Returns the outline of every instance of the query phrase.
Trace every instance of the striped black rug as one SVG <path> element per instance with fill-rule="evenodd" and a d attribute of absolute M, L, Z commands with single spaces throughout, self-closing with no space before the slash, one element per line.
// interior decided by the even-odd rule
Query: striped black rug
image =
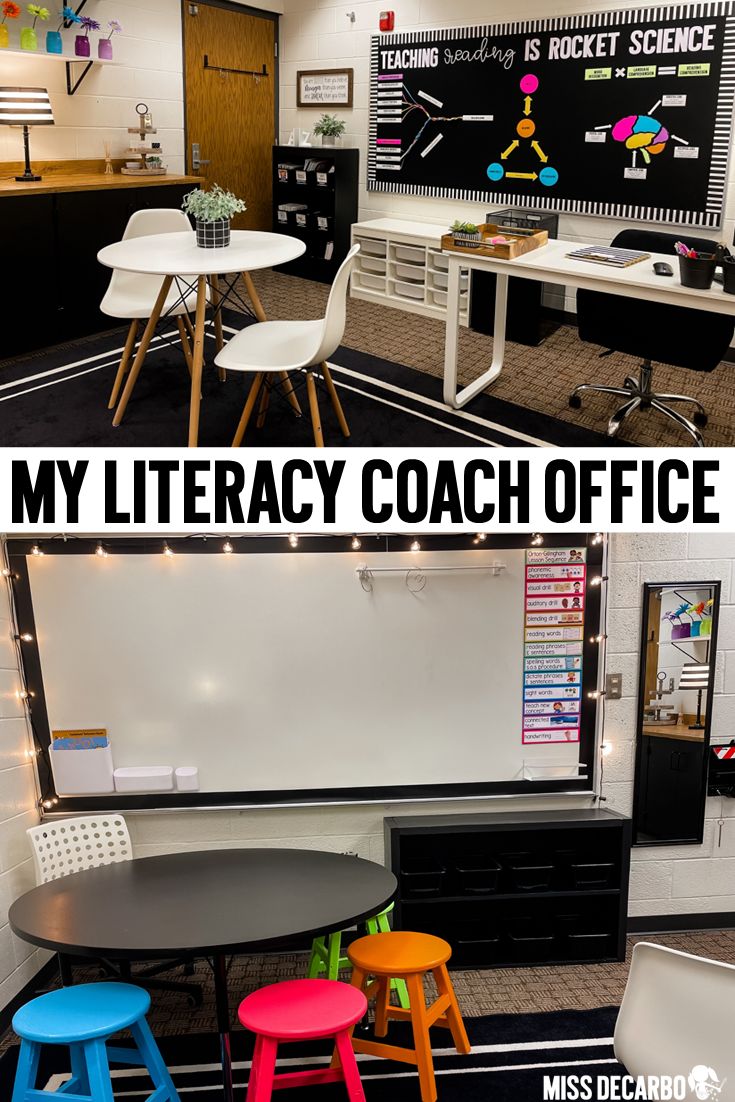
<path fill-rule="evenodd" d="M 107 404 L 126 332 L 121 329 L 0 364 L 0 447 L 173 447 L 186 445 L 189 401 L 189 380 L 175 331 L 166 331 L 151 347 L 121 427 L 114 429 Z M 580 446 L 617 446 L 605 436 L 482 393 L 463 410 L 452 410 L 443 403 L 441 379 L 343 346 L 332 356 L 333 375 L 352 432 L 348 442 L 341 435 L 325 392 L 320 398 L 325 443 L 330 446 L 377 447 Z M 205 345 L 210 365 L 204 372 L 199 444 L 207 447 L 230 446 L 251 378 L 234 374 L 222 385 L 210 363 L 214 356 L 214 339 L 210 335 Z M 264 428 L 248 430 L 245 445 L 311 447 L 313 442 L 309 416 L 296 419 L 284 400 L 272 398 Z"/>
<path fill-rule="evenodd" d="M 446 1046 L 449 1035 L 443 1030 L 433 1031 L 435 1065 L 439 1102 L 543 1102 L 545 1075 L 590 1075 L 594 1081 L 623 1073 L 613 1054 L 612 1039 L 617 1008 L 524 1015 L 502 1015 L 468 1019 L 466 1023 L 473 1049 L 471 1056 L 461 1056 Z M 215 1035 L 163 1037 L 158 1041 L 181 1097 L 196 1102 L 220 1102 L 218 1043 Z M 409 1066 L 375 1058 L 358 1057 L 367 1102 L 420 1102 L 417 1074 Z M 325 1062 L 329 1055 L 325 1045 L 283 1045 L 280 1067 L 295 1070 Z M 250 1036 L 240 1031 L 233 1034 L 234 1077 L 237 1097 L 242 1099 L 247 1084 L 253 1045 Z M 150 1083 L 135 1068 L 112 1070 L 115 1098 L 142 1099 L 150 1090 Z M 38 1080 L 47 1089 L 58 1089 L 69 1076 L 62 1050 L 46 1048 Z M 336 1084 L 281 1092 L 283 1098 L 311 1102 L 342 1102 L 345 1096 L 343 1086 Z M 0 1102 L 10 1102 L 17 1049 L 10 1049 L 0 1062 Z M 403 1023 L 392 1024 L 389 1039 L 408 1041 Z"/>

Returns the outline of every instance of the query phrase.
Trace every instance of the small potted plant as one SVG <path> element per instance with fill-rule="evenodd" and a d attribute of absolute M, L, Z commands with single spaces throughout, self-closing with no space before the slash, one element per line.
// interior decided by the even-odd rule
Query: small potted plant
<path fill-rule="evenodd" d="M 78 34 L 75 38 L 75 55 L 81 57 L 89 57 L 91 52 L 89 36 L 90 31 L 95 31 L 100 29 L 100 23 L 88 16 L 82 16 L 78 22 L 84 29 L 82 34 Z"/>
<path fill-rule="evenodd" d="M 479 228 L 475 223 L 457 220 L 450 227 L 455 245 L 468 248 L 473 248 L 478 247 L 481 243 L 481 234 Z"/>
<path fill-rule="evenodd" d="M 9 19 L 17 19 L 21 14 L 21 9 L 19 5 L 12 0 L 3 0 L 0 9 L 2 13 L 2 20 L 0 20 L 0 48 L 7 48 L 9 44 L 9 33 L 6 21 Z"/>
<path fill-rule="evenodd" d="M 181 208 L 195 220 L 197 246 L 203 248 L 227 247 L 230 242 L 231 220 L 234 215 L 247 210 L 245 202 L 215 183 L 209 191 L 197 189 L 185 194 Z"/>
<path fill-rule="evenodd" d="M 36 29 L 36 22 L 40 19 L 43 23 L 49 19 L 50 13 L 47 8 L 34 4 L 27 4 L 27 12 L 33 17 L 33 24 L 29 27 L 22 27 L 21 32 L 20 41 L 21 49 L 32 51 L 38 50 L 38 43 Z"/>
<path fill-rule="evenodd" d="M 113 34 L 122 32 L 122 26 L 118 20 L 113 19 L 108 22 L 109 32 L 106 38 L 100 38 L 98 42 L 98 57 L 103 60 L 112 60 L 113 56 L 112 38 Z"/>
<path fill-rule="evenodd" d="M 79 24 L 80 18 L 72 7 L 68 6 L 64 6 L 59 12 L 60 21 L 56 30 L 49 30 L 46 34 L 46 53 L 63 54 L 63 47 L 61 31 L 65 24 Z"/>
<path fill-rule="evenodd" d="M 335 140 L 342 137 L 346 128 L 346 123 L 342 120 L 338 119 L 335 115 L 323 114 L 313 128 L 313 133 L 321 137 L 322 141 L 322 145 L 335 145 Z"/>

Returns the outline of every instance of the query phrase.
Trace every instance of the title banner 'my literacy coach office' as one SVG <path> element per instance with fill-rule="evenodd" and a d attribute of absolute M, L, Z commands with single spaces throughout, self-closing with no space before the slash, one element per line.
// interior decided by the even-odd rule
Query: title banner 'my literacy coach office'
<path fill-rule="evenodd" d="M 500 532 L 557 531 L 735 531 L 735 449 L 651 449 L 602 452 L 598 449 L 427 449 L 420 457 L 409 449 L 306 449 L 294 451 L 253 448 L 241 453 L 218 449 L 190 451 L 130 449 L 121 454 L 103 449 L 38 449 L 23 459 L 12 449 L 0 450 L 0 532 L 50 534 L 142 532 L 199 533 L 213 526 L 231 533 L 349 532 L 448 533 L 477 529 Z"/>

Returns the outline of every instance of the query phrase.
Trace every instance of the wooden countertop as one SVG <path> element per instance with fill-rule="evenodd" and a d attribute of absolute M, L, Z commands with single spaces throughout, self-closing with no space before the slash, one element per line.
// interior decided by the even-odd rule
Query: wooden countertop
<path fill-rule="evenodd" d="M 678 724 L 646 725 L 644 720 L 643 730 L 643 734 L 649 737 L 653 737 L 675 739 L 685 741 L 702 743 L 704 739 L 705 730 L 691 730 L 687 724 L 677 723 Z"/>
<path fill-rule="evenodd" d="M 127 188 L 153 187 L 175 184 L 189 184 L 193 186 L 202 182 L 202 178 L 197 176 L 169 174 L 165 175 L 145 177 L 123 175 L 119 172 L 109 175 L 99 172 L 86 173 L 50 174 L 44 177 L 41 181 L 24 183 L 9 179 L 0 179 L 0 197 L 10 195 L 45 194 Z"/>

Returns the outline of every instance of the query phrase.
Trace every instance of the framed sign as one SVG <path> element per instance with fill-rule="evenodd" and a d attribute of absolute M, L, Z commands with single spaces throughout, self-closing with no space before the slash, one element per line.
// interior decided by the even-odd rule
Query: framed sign
<path fill-rule="evenodd" d="M 350 69 L 313 70 L 297 72 L 297 107 L 302 108 L 344 107 L 349 108 L 353 107 L 353 92 L 354 70 Z"/>

